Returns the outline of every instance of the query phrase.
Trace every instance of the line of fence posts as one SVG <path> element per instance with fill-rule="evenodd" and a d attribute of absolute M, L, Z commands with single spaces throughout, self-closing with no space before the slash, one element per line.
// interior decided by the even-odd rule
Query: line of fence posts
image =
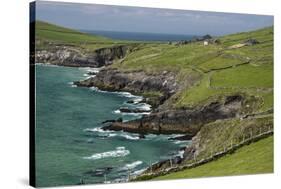
<path fill-rule="evenodd" d="M 261 135 L 266 133 L 270 131 L 271 131 L 271 126 L 269 125 L 267 129 L 267 131 L 262 132 L 262 127 L 259 128 L 259 130 L 258 134 L 254 135 L 253 136 L 253 131 L 251 127 L 249 134 L 250 133 L 249 139 L 248 137 L 247 139 L 246 134 L 242 134 L 242 142 L 240 137 L 240 141 L 238 136 L 238 140 L 235 140 L 235 138 L 232 138 L 230 142 L 230 147 L 229 149 L 232 149 L 234 146 L 239 144 L 240 143 L 244 143 L 246 139 L 250 140 L 254 138 L 254 137 L 261 136 Z M 210 157 L 212 158 L 216 153 L 212 147 L 210 150 Z M 196 154 L 194 152 L 193 157 L 193 161 L 191 162 L 195 163 L 199 161 L 200 161 L 200 160 L 196 158 Z M 228 148 L 227 145 L 223 144 L 223 152 L 225 153 L 228 149 Z M 234 141 L 237 141 L 236 145 L 235 143 L 234 145 Z M 201 159 L 202 160 L 205 158 Z M 240 136 L 241 138 L 241 135 Z"/>
<path fill-rule="evenodd" d="M 271 126 L 268 126 L 267 131 L 262 132 L 262 127 L 259 128 L 259 132 L 254 137 L 252 128 L 250 130 L 250 134 L 249 138 L 246 137 L 247 135 L 243 133 L 242 136 L 242 142 L 241 139 L 241 134 L 236 141 L 235 138 L 232 138 L 230 142 L 230 148 L 228 148 L 228 145 L 223 144 L 223 153 L 225 153 L 229 150 L 231 150 L 234 146 L 240 144 L 238 143 L 242 143 L 243 144 L 246 140 L 250 140 L 254 138 L 255 137 L 260 136 L 270 131 L 271 130 Z M 189 165 L 191 165 L 203 160 L 204 160 L 204 158 L 198 159 L 196 153 L 193 153 L 193 157 L 192 161 Z M 217 154 L 216 153 L 214 149 L 212 147 L 210 150 L 210 158 Z M 150 174 L 153 174 L 152 162 L 151 161 L 149 162 L 150 166 Z M 172 158 L 169 159 L 170 167 L 171 168 L 173 168 L 173 163 Z M 130 179 L 130 169 L 128 172 L 128 179 Z M 183 165 L 183 167 L 189 166 L 188 165 L 187 163 L 187 165 Z M 238 144 L 234 144 L 234 141 L 238 142 L 236 143 Z M 105 177 L 105 182 L 106 180 L 106 175 Z M 219 149 L 221 149 L 220 147 Z"/>

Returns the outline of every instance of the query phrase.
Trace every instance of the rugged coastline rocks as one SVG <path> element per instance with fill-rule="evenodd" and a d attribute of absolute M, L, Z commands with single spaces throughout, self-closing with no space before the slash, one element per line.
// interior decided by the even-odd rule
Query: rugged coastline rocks
<path fill-rule="evenodd" d="M 158 112 L 154 112 L 148 115 L 144 115 L 141 119 L 134 120 L 123 123 L 124 122 L 115 122 L 107 126 L 103 127 L 103 129 L 108 130 L 113 130 L 117 131 L 122 130 L 128 132 L 136 133 L 140 133 L 147 134 L 145 133 L 164 134 L 185 134 L 191 136 L 189 137 L 195 136 L 202 126 L 207 123 L 221 119 L 226 119 L 236 117 L 241 113 L 243 96 L 233 96 L 226 98 L 224 102 L 213 102 L 207 105 L 194 110 L 195 109 L 180 109 L 170 110 Z"/>
<path fill-rule="evenodd" d="M 131 47 L 123 45 L 117 45 L 109 47 L 97 49 L 91 53 L 86 53 L 81 49 L 70 46 L 59 46 L 54 48 L 37 50 L 35 56 L 36 62 L 44 63 L 48 63 L 65 66 L 80 67 L 100 67 L 104 66 L 111 65 L 115 59 L 120 59 L 124 58 L 126 54 L 127 54 Z"/>
<path fill-rule="evenodd" d="M 96 87 L 101 90 L 112 91 L 123 91 L 130 92 L 134 94 L 139 94 L 144 95 L 145 101 L 152 105 L 153 107 L 157 107 L 177 91 L 179 87 L 174 74 L 169 72 L 165 73 L 166 74 L 158 75 L 148 74 L 142 71 L 136 72 L 122 72 L 116 69 L 107 68 L 100 71 L 95 77 L 91 78 L 81 81 L 75 81 L 74 84 L 81 87 Z"/>

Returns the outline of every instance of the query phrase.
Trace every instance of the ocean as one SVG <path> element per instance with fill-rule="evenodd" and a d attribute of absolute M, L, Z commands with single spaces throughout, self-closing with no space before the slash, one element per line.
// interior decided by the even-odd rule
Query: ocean
<path fill-rule="evenodd" d="M 173 41 L 190 40 L 196 37 L 200 37 L 200 36 L 184 34 L 168 34 L 150 33 L 132 32 L 128 32 L 108 31 L 98 31 L 84 30 L 80 30 L 83 32 L 91 34 L 98 35 L 106 37 L 113 39 L 120 40 L 124 40 L 143 41 L 155 41 L 164 42 Z"/>
<path fill-rule="evenodd" d="M 82 182 L 86 184 L 103 183 L 125 181 L 130 176 L 136 175 L 153 163 L 178 155 L 180 147 L 187 145 L 189 141 L 173 141 L 167 139 L 176 135 L 148 135 L 143 139 L 139 139 L 138 134 L 134 134 L 125 132 L 104 131 L 100 129 L 103 121 L 113 119 L 121 118 L 126 121 L 138 118 L 142 116 L 141 114 L 122 114 L 117 110 L 123 106 L 140 106 L 144 108 L 149 108 L 148 104 L 133 105 L 125 104 L 129 100 L 138 100 L 141 98 L 124 92 L 110 92 L 100 91 L 95 88 L 90 88 L 76 87 L 72 85 L 73 81 L 85 79 L 90 68 L 78 68 L 50 66 L 36 64 L 36 143 L 35 147 L 36 163 L 36 182 L 39 187 L 67 185 L 74 185 Z"/>

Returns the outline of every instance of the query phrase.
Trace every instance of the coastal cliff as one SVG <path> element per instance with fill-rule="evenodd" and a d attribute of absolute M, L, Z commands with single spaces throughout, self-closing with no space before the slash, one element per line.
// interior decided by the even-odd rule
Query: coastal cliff
<path fill-rule="evenodd" d="M 48 50 L 37 50 L 35 58 L 36 62 L 45 63 L 49 63 L 63 66 L 82 67 L 99 67 L 111 65 L 116 59 L 123 59 L 130 49 L 130 47 L 128 46 L 117 45 L 119 46 L 114 46 L 103 48 L 97 49 L 90 53 L 84 53 L 81 49 L 69 46 L 56 46 Z"/>
<path fill-rule="evenodd" d="M 123 130 L 127 132 L 132 132 L 146 134 L 150 133 L 159 134 L 184 134 L 190 137 L 190 138 L 196 135 L 196 134 L 204 124 L 217 120 L 227 119 L 229 118 L 238 117 L 241 112 L 243 105 L 243 97 L 238 95 L 236 96 L 230 96 L 225 99 L 224 102 L 213 102 L 205 106 L 194 109 L 179 109 L 162 111 L 158 112 L 154 112 L 149 115 L 145 115 L 140 119 L 135 120 L 124 123 L 120 122 L 115 122 L 108 126 L 104 127 L 105 130 Z"/>

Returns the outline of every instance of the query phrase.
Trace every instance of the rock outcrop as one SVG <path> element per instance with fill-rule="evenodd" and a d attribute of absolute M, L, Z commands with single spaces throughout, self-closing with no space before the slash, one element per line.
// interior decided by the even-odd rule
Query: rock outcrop
<path fill-rule="evenodd" d="M 161 104 L 172 95 L 176 92 L 179 86 L 176 81 L 174 74 L 170 72 L 166 72 L 159 75 L 148 74 L 142 71 L 134 72 L 122 72 L 116 69 L 111 69 L 107 68 L 100 71 L 95 77 L 87 79 L 82 81 L 78 81 L 74 82 L 75 85 L 85 87 L 90 87 L 95 86 L 101 90 L 112 91 L 125 91 L 130 92 L 134 94 L 140 94 L 146 96 L 146 101 L 154 107 L 156 107 Z M 144 94 L 149 94 L 147 96 Z"/>
<path fill-rule="evenodd" d="M 48 63 L 65 66 L 82 67 L 99 67 L 106 66 L 112 64 L 114 60 L 124 58 L 130 49 L 130 46 L 119 45 L 115 46 L 103 48 L 98 49 L 91 53 L 85 53 L 80 49 L 74 47 L 64 46 L 58 46 L 53 48 L 49 48 L 53 50 L 37 50 L 35 55 L 36 61 L 36 62 L 41 63 Z"/>
<path fill-rule="evenodd" d="M 190 135 L 190 137 L 195 136 L 200 129 L 203 125 L 217 120 L 226 119 L 236 117 L 238 117 L 241 112 L 242 106 L 243 97 L 238 95 L 228 97 L 222 102 L 213 102 L 200 108 L 196 109 L 183 109 L 169 110 L 162 112 L 155 112 L 148 115 L 144 116 L 140 119 L 127 122 L 124 123 L 120 122 L 115 122 L 109 125 L 104 127 L 103 129 L 108 130 L 115 130 L 117 131 L 122 130 L 127 132 L 140 133 L 144 134 L 148 133 L 161 134 L 176 134 L 174 133 Z"/>

